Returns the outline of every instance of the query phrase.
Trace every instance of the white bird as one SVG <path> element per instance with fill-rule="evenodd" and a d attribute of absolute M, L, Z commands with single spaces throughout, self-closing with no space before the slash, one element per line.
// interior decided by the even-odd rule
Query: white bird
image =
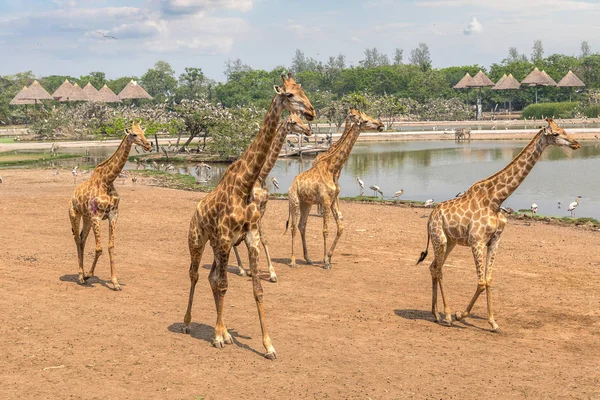
<path fill-rule="evenodd" d="M 538 205 L 536 203 L 532 203 L 531 206 L 532 215 L 533 214 L 537 214 L 538 210 Z"/>
<path fill-rule="evenodd" d="M 132 179 L 132 184 L 135 185 L 137 181 L 137 178 L 138 177 L 134 176 L 130 179 Z"/>
<path fill-rule="evenodd" d="M 429 199 L 425 201 L 424 206 L 427 207 L 432 207 L 434 203 L 434 199 Z"/>
<path fill-rule="evenodd" d="M 155 170 L 159 170 L 159 167 L 157 163 L 155 162 L 157 161 L 152 161 L 152 168 Z"/>
<path fill-rule="evenodd" d="M 76 165 L 72 171 L 72 175 L 74 179 L 74 183 L 76 183 L 76 179 L 78 175 L 78 166 Z"/>
<path fill-rule="evenodd" d="M 166 168 L 166 170 L 174 170 L 175 168 L 172 164 L 168 164 Z"/>
<path fill-rule="evenodd" d="M 271 177 L 271 181 L 274 187 L 274 190 L 276 193 L 279 188 L 279 183 L 275 177 Z"/>
<path fill-rule="evenodd" d="M 357 182 L 360 187 L 361 191 L 361 192 L 360 196 L 364 195 L 364 183 L 357 175 L 356 180 Z"/>
<path fill-rule="evenodd" d="M 400 189 L 400 190 L 394 193 L 393 198 L 398 198 L 404 193 L 404 189 Z"/>
<path fill-rule="evenodd" d="M 577 208 L 579 203 L 579 198 L 580 200 L 581 196 L 577 196 L 575 202 L 570 203 L 568 209 L 566 210 L 571 212 L 571 217 L 574 217 L 575 215 L 575 208 Z"/>
<path fill-rule="evenodd" d="M 160 168 L 158 169 L 163 170 L 165 169 L 165 165 L 166 164 L 162 163 L 160 164 Z"/>
<path fill-rule="evenodd" d="M 375 197 L 379 197 L 377 195 L 377 193 L 380 193 L 382 196 L 382 200 L 383 198 L 383 193 L 380 188 L 376 185 L 371 185 L 369 188 L 374 191 L 374 192 Z"/>

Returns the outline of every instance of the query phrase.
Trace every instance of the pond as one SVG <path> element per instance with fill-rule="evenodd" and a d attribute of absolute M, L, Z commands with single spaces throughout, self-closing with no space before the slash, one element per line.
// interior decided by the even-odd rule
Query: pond
<path fill-rule="evenodd" d="M 374 195 L 367 187 L 374 184 L 379 186 L 388 200 L 397 190 L 404 189 L 402 199 L 423 201 L 432 198 L 437 202 L 446 200 L 467 189 L 474 183 L 489 176 L 503 168 L 514 158 L 528 141 L 505 140 L 458 142 L 450 141 L 359 142 L 355 146 L 342 172 L 340 179 L 342 197 L 358 196 L 361 192 L 355 178 L 359 176 L 365 182 L 365 195 Z M 515 209 L 529 209 L 532 203 L 538 204 L 540 215 L 559 216 L 570 216 L 567 207 L 578 195 L 583 196 L 576 211 L 576 217 L 592 217 L 600 220 L 600 147 L 598 142 L 582 142 L 582 148 L 575 151 L 565 148 L 550 147 L 544 153 L 542 158 L 522 184 L 503 205 Z M 298 159 L 279 159 L 271 173 L 279 182 L 281 192 L 286 192 L 297 174 L 310 168 L 314 158 Z M 90 164 L 94 164 L 111 154 L 114 148 L 91 149 Z M 227 165 L 213 165 L 210 185 L 216 185 Z M 194 167 L 187 165 L 176 165 L 175 172 L 195 175 Z M 125 169 L 135 169 L 136 165 L 129 162 Z M 61 163 L 76 163 L 72 160 Z M 269 182 L 269 190 L 274 189 Z M 559 201 L 563 204 L 558 208 Z"/>

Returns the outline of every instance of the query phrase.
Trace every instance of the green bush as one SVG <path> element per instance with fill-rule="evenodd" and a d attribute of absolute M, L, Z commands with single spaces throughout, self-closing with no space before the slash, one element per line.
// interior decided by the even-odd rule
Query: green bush
<path fill-rule="evenodd" d="M 556 102 L 554 103 L 546 103 L 532 104 L 524 108 L 522 114 L 522 119 L 529 119 L 533 117 L 535 119 L 540 119 L 548 117 L 557 118 L 571 118 L 575 117 L 578 110 L 579 103 L 575 102 Z"/>
<path fill-rule="evenodd" d="M 586 106 L 584 110 L 584 115 L 589 118 L 596 118 L 600 116 L 600 104 L 591 104 L 587 106 Z"/>

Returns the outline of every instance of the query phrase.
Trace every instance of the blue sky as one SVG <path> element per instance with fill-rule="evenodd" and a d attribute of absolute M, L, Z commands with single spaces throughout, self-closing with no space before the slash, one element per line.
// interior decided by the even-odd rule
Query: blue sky
<path fill-rule="evenodd" d="M 254 68 L 271 69 L 279 65 L 290 65 L 295 49 L 301 49 L 306 55 L 324 61 L 330 56 L 343 53 L 350 64 L 356 65 L 363 57 L 364 49 L 374 47 L 392 57 L 395 48 L 403 48 L 405 63 L 411 50 L 421 42 L 429 44 L 434 67 L 477 63 L 486 67 L 503 59 L 512 45 L 529 56 L 534 39 L 543 40 L 545 55 L 560 53 L 578 55 L 582 40 L 587 40 L 594 52 L 600 50 L 600 1 L 572 0 L 372 0 L 366 1 L 278 0 L 0 0 L 0 75 L 30 70 L 39 76 L 54 74 L 83 75 L 93 71 L 104 71 L 111 78 L 127 75 L 140 76 L 158 60 L 168 61 L 179 75 L 185 67 L 200 67 L 212 79 L 223 80 L 224 62 L 238 58 Z"/>

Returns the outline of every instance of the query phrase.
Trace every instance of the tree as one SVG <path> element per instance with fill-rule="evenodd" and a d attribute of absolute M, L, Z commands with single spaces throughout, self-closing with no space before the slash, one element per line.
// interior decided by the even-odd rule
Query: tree
<path fill-rule="evenodd" d="M 241 72 L 246 72 L 251 71 L 251 67 L 243 62 L 238 58 L 234 60 L 233 61 L 229 60 L 225 63 L 225 69 L 224 74 L 226 77 L 228 81 L 232 75 L 233 74 Z"/>
<path fill-rule="evenodd" d="M 419 66 L 423 71 L 425 71 L 431 68 L 432 64 L 429 48 L 426 43 L 420 42 L 418 47 L 412 50 L 409 59 L 409 61 L 411 64 Z"/>
<path fill-rule="evenodd" d="M 382 96 L 376 96 L 371 101 L 371 107 L 373 110 L 375 115 L 383 121 L 386 125 L 386 130 L 390 129 L 397 118 L 407 112 L 407 107 L 394 96 L 386 94 Z"/>
<path fill-rule="evenodd" d="M 215 86 L 215 82 L 205 76 L 201 68 L 186 67 L 183 72 L 179 77 L 179 86 L 177 89 L 177 95 L 178 99 L 184 99 L 182 98 L 190 99 L 203 97 L 212 100 L 213 88 Z"/>
<path fill-rule="evenodd" d="M 587 41 L 582 41 L 581 44 L 581 48 L 580 57 L 583 58 L 584 58 L 590 55 L 591 53 L 591 49 Z"/>
<path fill-rule="evenodd" d="M 401 65 L 403 62 L 403 50 L 398 48 L 396 48 L 394 54 L 394 65 Z"/>
<path fill-rule="evenodd" d="M 376 47 L 371 49 L 367 48 L 364 53 L 365 57 L 363 60 L 359 61 L 359 65 L 364 68 L 372 68 L 380 66 L 388 65 L 390 64 L 388 56 L 382 53 L 380 53 Z"/>
<path fill-rule="evenodd" d="M 541 40 L 537 38 L 534 42 L 532 50 L 531 59 L 532 63 L 537 63 L 543 59 L 543 52 L 544 54 L 543 44 Z"/>
<path fill-rule="evenodd" d="M 103 85 L 107 83 L 106 76 L 104 72 L 97 71 L 93 71 L 86 75 L 80 76 L 79 80 L 79 84 L 82 88 L 89 82 L 97 89 L 103 88 Z"/>
<path fill-rule="evenodd" d="M 141 83 L 145 90 L 158 101 L 162 102 L 166 99 L 170 98 L 174 96 L 177 88 L 177 79 L 174 77 L 175 73 L 169 63 L 165 61 L 159 61 L 155 63 L 154 68 L 149 69 L 141 78 Z"/>
<path fill-rule="evenodd" d="M 220 105 L 215 105 L 204 99 L 189 100 L 184 99 L 175 107 L 175 111 L 182 120 L 185 132 L 189 135 L 188 140 L 179 150 L 181 152 L 192 142 L 194 138 L 202 134 L 204 135 L 203 146 L 204 150 L 206 147 L 206 140 L 208 136 L 212 134 L 214 129 L 218 126 L 220 119 L 229 115 L 226 109 Z"/>
<path fill-rule="evenodd" d="M 526 62 L 528 61 L 526 55 L 524 54 L 519 54 L 519 53 L 516 47 L 509 47 L 509 52 L 508 56 L 503 62 L 507 64 L 521 61 Z"/>

